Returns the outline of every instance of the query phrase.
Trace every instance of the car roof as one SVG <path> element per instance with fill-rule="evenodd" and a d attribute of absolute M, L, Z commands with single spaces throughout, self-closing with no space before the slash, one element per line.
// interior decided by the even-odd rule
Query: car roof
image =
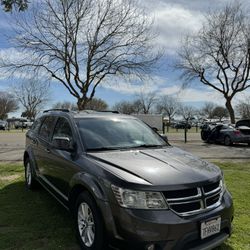
<path fill-rule="evenodd" d="M 43 116 L 48 114 L 49 115 L 68 116 L 69 116 L 72 118 L 78 118 L 76 119 L 83 118 L 105 118 L 109 117 L 110 118 L 114 117 L 125 118 L 132 118 L 136 119 L 137 118 L 132 116 L 121 114 L 116 111 L 103 111 L 87 110 L 77 111 L 73 111 L 66 109 L 49 109 L 51 110 L 46 110 L 43 112 Z"/>

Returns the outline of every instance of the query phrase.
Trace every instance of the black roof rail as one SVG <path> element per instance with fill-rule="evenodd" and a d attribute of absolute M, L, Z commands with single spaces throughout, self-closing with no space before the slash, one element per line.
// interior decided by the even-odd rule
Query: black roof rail
<path fill-rule="evenodd" d="M 105 110 L 101 111 L 97 111 L 97 112 L 101 112 L 112 113 L 119 114 L 119 111 L 113 110 Z"/>
<path fill-rule="evenodd" d="M 89 114 L 94 113 L 101 113 L 99 112 L 108 113 L 112 113 L 119 114 L 119 112 L 118 111 L 106 110 L 81 110 L 77 112 L 85 112 Z"/>
<path fill-rule="evenodd" d="M 57 111 L 66 112 L 70 112 L 70 110 L 66 109 L 49 109 L 42 112 L 45 113 L 53 111 Z"/>

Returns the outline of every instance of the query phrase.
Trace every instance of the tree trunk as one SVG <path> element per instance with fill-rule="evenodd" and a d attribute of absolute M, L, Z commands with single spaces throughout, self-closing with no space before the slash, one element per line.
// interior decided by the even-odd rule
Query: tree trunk
<path fill-rule="evenodd" d="M 226 98 L 226 104 L 225 104 L 227 109 L 229 113 L 230 119 L 232 124 L 235 124 L 235 113 L 231 103 L 231 98 Z"/>
<path fill-rule="evenodd" d="M 77 105 L 79 111 L 84 110 L 87 103 L 88 103 L 89 99 L 83 98 L 78 98 Z"/>

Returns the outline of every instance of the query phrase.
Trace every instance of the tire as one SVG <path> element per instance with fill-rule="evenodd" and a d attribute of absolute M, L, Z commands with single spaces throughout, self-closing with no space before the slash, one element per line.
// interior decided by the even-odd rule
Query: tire
<path fill-rule="evenodd" d="M 37 182 L 34 176 L 34 171 L 32 167 L 32 165 L 29 158 L 27 158 L 25 162 L 25 183 L 26 187 L 30 190 L 36 189 L 37 187 Z"/>
<path fill-rule="evenodd" d="M 102 250 L 106 249 L 105 234 L 105 230 L 103 220 L 100 212 L 94 200 L 91 195 L 87 192 L 82 192 L 78 197 L 75 205 L 74 214 L 75 226 L 79 243 L 80 243 L 81 249 L 86 250 Z"/>
<path fill-rule="evenodd" d="M 229 146 L 232 145 L 232 141 L 230 137 L 228 136 L 227 135 L 224 139 L 224 144 L 225 146 Z"/>

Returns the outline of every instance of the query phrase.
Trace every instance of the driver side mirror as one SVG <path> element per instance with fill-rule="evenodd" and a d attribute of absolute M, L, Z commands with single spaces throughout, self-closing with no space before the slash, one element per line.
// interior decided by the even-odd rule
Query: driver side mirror
<path fill-rule="evenodd" d="M 74 148 L 70 139 L 71 138 L 65 137 L 54 137 L 52 141 L 52 145 L 57 149 L 66 151 L 71 152 L 75 151 L 74 150 Z"/>

